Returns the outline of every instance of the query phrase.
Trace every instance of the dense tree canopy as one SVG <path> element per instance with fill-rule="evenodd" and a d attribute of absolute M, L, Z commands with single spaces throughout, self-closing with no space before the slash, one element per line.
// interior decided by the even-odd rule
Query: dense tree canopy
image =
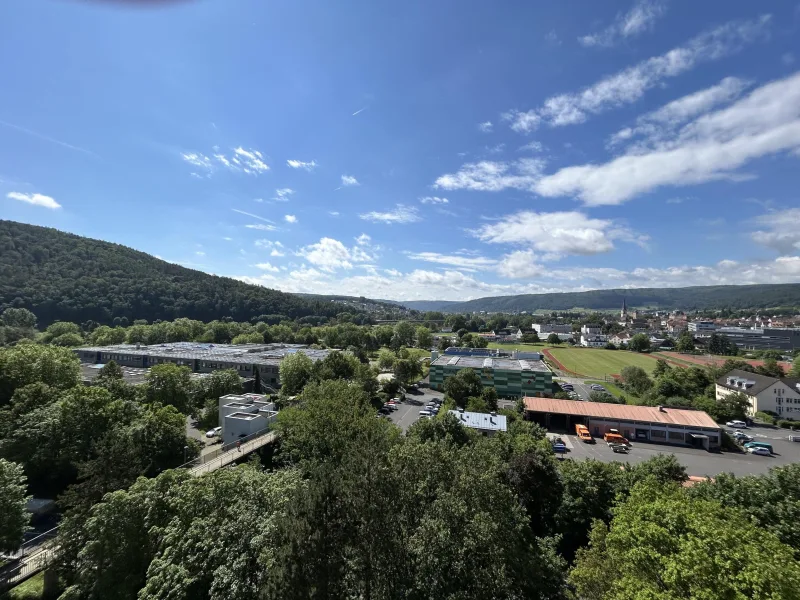
<path fill-rule="evenodd" d="M 21 466 L 7 460 L 0 458 L 0 552 L 14 552 L 21 544 L 30 516 L 26 509 L 26 480 Z"/>
<path fill-rule="evenodd" d="M 77 236 L 52 229 L 0 220 L 0 311 L 7 307 L 30 309 L 44 325 L 58 321 L 82 322 L 90 320 L 111 325 L 115 319 L 169 320 L 182 317 L 209 321 L 227 316 L 243 322 L 257 315 L 281 313 L 292 318 L 316 315 L 334 317 L 341 309 L 341 304 L 307 299 L 228 278 L 209 275 L 157 259 L 144 253 L 119 245 Z"/>

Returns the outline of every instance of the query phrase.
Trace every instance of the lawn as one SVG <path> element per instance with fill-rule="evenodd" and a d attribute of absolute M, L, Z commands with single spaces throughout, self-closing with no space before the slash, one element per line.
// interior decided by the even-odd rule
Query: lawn
<path fill-rule="evenodd" d="M 625 366 L 638 366 L 644 369 L 647 373 L 651 375 L 657 361 L 650 356 L 627 351 L 575 347 L 573 348 L 552 348 L 548 351 L 568 370 L 590 377 L 604 379 L 606 375 L 619 374 Z"/>
<path fill-rule="evenodd" d="M 616 397 L 624 397 L 627 404 L 640 404 L 640 399 L 629 392 L 623 390 L 614 383 L 598 380 L 587 380 L 583 383 L 587 385 L 597 384 L 602 386 L 611 394 Z"/>
<path fill-rule="evenodd" d="M 43 573 L 40 573 L 8 591 L 8 597 L 12 600 L 37 600 L 41 598 L 43 592 L 44 578 Z"/>

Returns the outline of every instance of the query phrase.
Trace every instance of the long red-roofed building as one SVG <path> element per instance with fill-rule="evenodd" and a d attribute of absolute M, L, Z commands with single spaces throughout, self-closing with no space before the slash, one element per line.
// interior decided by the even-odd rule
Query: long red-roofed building
<path fill-rule="evenodd" d="M 721 428 L 706 412 L 666 407 L 653 407 L 543 398 L 526 397 L 524 401 L 526 419 L 538 422 L 549 430 L 562 430 L 571 433 L 577 423 L 586 425 L 593 437 L 601 437 L 611 429 L 615 429 L 631 441 L 640 441 L 667 444 L 686 445 L 709 449 L 720 448 Z"/>

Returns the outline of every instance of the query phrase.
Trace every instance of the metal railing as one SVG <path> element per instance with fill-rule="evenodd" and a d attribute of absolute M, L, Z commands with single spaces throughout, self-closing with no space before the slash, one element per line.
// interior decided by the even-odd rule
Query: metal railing
<path fill-rule="evenodd" d="M 25 542 L 16 552 L 2 556 L 7 561 L 0 569 L 0 588 L 5 588 L 20 583 L 49 565 L 55 554 L 56 547 L 54 541 L 58 533 L 58 527 L 55 527 Z"/>
<path fill-rule="evenodd" d="M 213 451 L 201 455 L 192 460 L 181 465 L 177 468 L 189 469 L 193 469 L 200 466 L 205 465 L 219 459 L 226 453 L 236 449 L 238 443 L 242 446 L 248 442 L 261 437 L 269 433 L 272 429 L 270 426 L 232 442 L 225 444 Z"/>

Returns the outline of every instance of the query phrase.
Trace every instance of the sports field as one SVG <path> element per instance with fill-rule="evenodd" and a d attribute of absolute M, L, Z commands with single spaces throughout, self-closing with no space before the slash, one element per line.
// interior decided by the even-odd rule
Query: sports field
<path fill-rule="evenodd" d="M 519 350 L 522 351 L 533 351 L 540 352 L 544 348 L 552 347 L 551 345 L 545 344 L 505 343 L 490 342 L 487 347 L 491 349 L 499 349 L 507 351 Z"/>
<path fill-rule="evenodd" d="M 607 375 L 619 374 L 625 366 L 639 366 L 651 374 L 656 364 L 656 360 L 650 356 L 622 350 L 612 350 L 572 347 L 574 348 L 550 348 L 545 352 L 550 354 L 565 368 L 575 373 L 589 377 L 603 378 Z"/>

